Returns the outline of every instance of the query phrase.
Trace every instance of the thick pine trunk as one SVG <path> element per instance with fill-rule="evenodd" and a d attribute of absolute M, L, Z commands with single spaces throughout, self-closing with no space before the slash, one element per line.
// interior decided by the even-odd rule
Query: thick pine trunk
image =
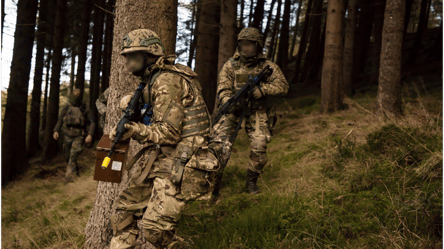
<path fill-rule="evenodd" d="M 346 26 L 344 43 L 343 60 L 343 84 L 344 94 L 348 96 L 352 96 L 352 83 L 353 81 L 352 74 L 354 66 L 353 63 L 353 55 L 355 43 L 355 33 L 357 21 L 357 0 L 349 0 L 347 8 L 348 9 L 348 13 L 346 21 Z"/>
<path fill-rule="evenodd" d="M 53 55 L 51 77 L 49 98 L 48 99 L 48 105 L 46 121 L 42 159 L 43 162 L 53 157 L 57 154 L 57 142 L 53 138 L 53 130 L 58 119 L 59 105 L 59 95 L 61 68 L 63 60 L 63 56 L 62 51 L 64 42 L 66 5 L 66 1 L 62 0 L 57 0 L 54 23 L 53 44 Z"/>
<path fill-rule="evenodd" d="M 91 66 L 90 95 L 89 104 L 94 116 L 95 120 L 98 121 L 98 112 L 95 103 L 98 98 L 100 94 L 100 76 L 102 60 L 103 38 L 104 11 L 101 9 L 105 9 L 105 0 L 99 0 L 95 1 L 94 10 L 94 16 L 93 39 L 93 44 L 91 62 Z M 95 125 L 95 137 L 97 138 L 99 125 Z"/>
<path fill-rule="evenodd" d="M 281 30 L 280 35 L 280 39 L 279 46 L 276 63 L 281 69 L 284 75 L 286 75 L 288 66 L 288 59 L 289 37 L 289 28 L 290 20 L 291 4 L 291 0 L 285 0 L 285 4 Z"/>
<path fill-rule="evenodd" d="M 371 73 L 370 78 L 370 82 L 373 86 L 378 84 L 380 60 L 381 49 L 382 37 L 382 31 L 384 19 L 385 4 L 386 0 L 377 0 L 375 2 L 374 13 L 374 17 L 373 40 L 372 63 Z"/>
<path fill-rule="evenodd" d="M 405 0 L 387 0 L 385 11 L 382 38 L 382 44 L 379 76 L 378 97 L 377 97 L 380 110 L 387 115 L 400 115 L 402 111 L 401 106 L 401 71 L 402 49 L 405 9 Z"/>
<path fill-rule="evenodd" d="M 272 59 L 274 58 L 273 54 L 275 46 L 275 42 L 278 31 L 279 31 L 280 23 L 281 12 L 282 0 L 278 0 L 277 11 L 277 13 L 274 20 L 272 36 L 271 37 L 270 45 L 267 52 L 267 58 Z"/>
<path fill-rule="evenodd" d="M 114 20 L 113 10 L 114 9 L 113 5 L 115 4 L 115 0 L 108 0 L 106 7 L 107 12 L 108 11 L 105 15 L 106 15 L 106 20 L 105 37 L 103 55 L 102 73 L 101 80 L 101 93 L 105 91 L 109 86 L 109 80 L 111 63 L 112 47 L 113 34 Z"/>
<path fill-rule="evenodd" d="M 91 8 L 92 2 L 89 0 L 82 0 L 79 4 L 83 7 L 81 13 L 81 25 L 79 29 L 79 34 L 78 55 L 77 76 L 76 74 L 75 89 L 81 89 L 83 95 L 85 80 L 85 71 L 87 60 L 87 48 L 89 37 L 90 18 L 91 14 Z"/>
<path fill-rule="evenodd" d="M 293 58 L 294 49 L 296 44 L 296 39 L 298 32 L 299 26 L 300 16 L 302 5 L 303 0 L 299 0 L 297 13 L 296 18 L 296 22 L 293 33 L 292 41 L 291 43 L 290 58 Z"/>
<path fill-rule="evenodd" d="M 407 32 L 407 31 L 409 24 L 411 14 L 412 6 L 414 0 L 406 0 L 406 9 L 404 21 L 404 27 L 403 35 L 404 37 Z"/>
<path fill-rule="evenodd" d="M 76 57 L 76 46 L 73 46 L 71 50 L 71 62 L 70 79 L 68 93 L 68 95 L 72 93 L 74 87 L 75 81 L 75 75 Z"/>
<path fill-rule="evenodd" d="M 33 44 L 35 32 L 33 25 L 28 24 L 35 24 L 38 4 L 38 0 L 22 0 L 18 2 L 17 13 L 17 18 L 14 43 L 13 56 L 11 64 L 11 72 L 3 124 L 2 139 L 2 164 L 1 168 L 2 174 L 2 186 L 6 185 L 11 180 L 28 169 L 29 165 L 27 158 L 23 156 L 26 149 L 26 125 L 27 101 L 29 77 L 31 65 Z"/>
<path fill-rule="evenodd" d="M 34 155 L 40 147 L 39 142 L 40 111 L 42 89 L 41 89 L 43 77 L 44 59 L 44 53 L 46 37 L 46 28 L 47 4 L 47 0 L 40 0 L 39 13 L 38 24 L 38 28 L 36 32 L 36 42 L 37 44 L 35 66 L 34 79 L 32 94 L 31 108 L 30 115 L 30 123 L 28 128 L 27 151 L 27 156 L 29 157 Z"/>
<path fill-rule="evenodd" d="M 311 27 L 311 34 L 309 40 L 309 47 L 307 53 L 305 57 L 304 65 L 298 81 L 305 82 L 306 78 L 308 72 L 312 67 L 314 63 L 314 59 L 319 51 L 319 45 L 321 33 L 322 19 L 322 10 L 323 0 L 313 0 L 313 11 L 312 11 L 314 18 Z"/>
<path fill-rule="evenodd" d="M 343 43 L 342 39 L 343 25 L 343 19 L 344 15 L 343 11 L 344 3 L 342 0 L 329 0 L 327 10 L 326 34 L 325 47 L 324 61 L 322 73 L 321 94 L 321 113 L 336 111 L 342 107 L 342 67 Z"/>
<path fill-rule="evenodd" d="M 297 83 L 298 81 L 302 59 L 306 49 L 308 36 L 308 29 L 310 21 L 310 17 L 312 5 L 313 0 L 308 0 L 307 8 L 306 11 L 305 16 L 305 20 L 302 32 L 297 55 L 296 58 L 295 70 L 294 75 L 292 81 L 292 83 Z"/>
<path fill-rule="evenodd" d="M 326 23 L 324 23 L 323 31 L 319 45 L 318 52 L 316 55 L 315 62 L 312 70 L 310 70 L 310 71 L 307 78 L 306 83 L 309 81 L 313 81 L 317 80 L 318 76 L 320 74 L 323 63 L 324 54 L 325 48 L 326 25 Z"/>
<path fill-rule="evenodd" d="M 201 6 L 199 24 L 198 36 L 195 65 L 196 69 L 195 70 L 198 75 L 199 80 L 203 88 L 202 93 L 209 111 L 213 110 L 215 101 L 217 84 L 218 66 L 219 38 L 220 7 L 220 2 L 211 0 L 200 0 Z"/>
<path fill-rule="evenodd" d="M 276 2 L 276 0 L 272 0 L 271 6 L 269 12 L 267 20 L 267 22 L 265 30 L 263 34 L 263 40 L 264 44 L 265 44 L 267 36 L 268 36 L 269 31 L 272 18 L 272 17 L 274 6 Z"/>
<path fill-rule="evenodd" d="M 148 2 L 133 0 L 117 0 L 112 54 L 110 85 L 110 94 L 108 102 L 108 107 L 106 119 L 105 134 L 109 134 L 112 128 L 116 125 L 120 118 L 122 113 L 118 103 L 125 93 L 130 92 L 134 92 L 138 85 L 138 80 L 125 67 L 125 62 L 124 57 L 119 54 L 122 40 L 126 34 L 135 29 L 150 29 L 157 33 L 164 44 L 167 54 L 175 54 L 175 40 L 177 29 L 177 0 L 153 0 Z M 85 230 L 86 235 L 84 248 L 93 249 L 100 249 L 108 247 L 112 236 L 112 230 L 110 224 L 110 218 L 113 212 L 112 205 L 116 196 L 128 180 L 128 175 L 126 171 L 120 184 L 99 181 L 96 193 L 96 199 Z M 137 142 L 132 142 L 130 148 L 129 157 L 133 156 L 140 147 Z M 144 243 L 143 249 L 147 247 L 149 243 Z M 133 170 L 140 166 L 135 165 Z"/>
<path fill-rule="evenodd" d="M 261 25 L 264 15 L 264 10 L 265 0 L 257 0 L 253 18 L 253 23 L 252 21 L 251 27 L 256 27 L 254 28 L 260 29 Z"/>
<path fill-rule="evenodd" d="M 419 50 L 421 49 L 421 41 L 425 34 L 427 29 L 428 20 L 427 15 L 428 10 L 430 6 L 428 5 L 429 1 L 430 0 L 422 0 L 421 2 L 421 6 L 419 19 L 417 31 L 416 33 L 414 45 L 412 50 L 413 50 L 411 61 L 414 65 L 417 60 L 414 58 L 417 58 L 419 54 Z"/>
<path fill-rule="evenodd" d="M 353 56 L 354 56 L 353 60 L 354 64 L 353 73 L 353 82 L 357 82 L 360 80 L 360 76 L 364 71 L 366 67 L 370 42 L 370 38 L 372 33 L 374 15 L 373 0 L 362 0 L 359 7 L 361 10 L 358 14 L 357 27 L 356 31 L 355 44 Z"/>
<path fill-rule="evenodd" d="M 235 51 L 237 43 L 237 35 L 236 31 L 237 27 L 236 23 L 237 15 L 237 0 L 221 0 L 221 8 L 220 31 L 219 45 L 218 62 L 218 72 L 219 72 L 228 59 L 232 56 Z"/>
<path fill-rule="evenodd" d="M 44 98 L 43 109 L 42 120 L 41 131 L 45 131 L 46 127 L 47 109 L 48 96 L 49 92 L 48 91 L 49 85 L 49 81 L 51 61 L 52 53 L 51 55 L 52 49 L 52 47 L 48 52 L 47 54 L 46 65 L 45 87 Z"/>

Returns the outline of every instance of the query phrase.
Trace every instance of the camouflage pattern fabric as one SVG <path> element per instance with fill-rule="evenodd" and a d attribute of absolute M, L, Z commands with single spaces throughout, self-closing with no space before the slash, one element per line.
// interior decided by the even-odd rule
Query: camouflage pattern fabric
<path fill-rule="evenodd" d="M 163 44 L 156 33 L 150 30 L 146 29 L 137 29 L 139 30 L 134 30 L 128 33 L 122 40 L 122 49 L 120 54 L 124 54 L 130 52 L 140 51 L 144 51 L 153 55 L 159 56 L 163 56 L 165 49 Z"/>
<path fill-rule="evenodd" d="M 78 136 L 72 137 L 65 135 L 64 136 L 63 145 L 64 157 L 68 164 L 66 169 L 65 178 L 65 179 L 69 180 L 73 180 L 73 179 L 78 173 L 78 169 L 77 159 L 78 157 L 81 153 L 83 148 L 84 142 L 84 137 L 82 136 Z"/>
<path fill-rule="evenodd" d="M 99 97 L 96 101 L 96 107 L 100 116 L 100 120 L 99 123 L 102 129 L 104 129 L 105 125 L 106 116 L 107 108 L 107 104 L 109 96 L 109 88 L 107 88 Z"/>
<path fill-rule="evenodd" d="M 153 123 L 149 126 L 137 122 L 137 127 L 131 137 L 142 144 L 149 143 L 154 143 L 160 146 L 162 153 L 156 158 L 148 175 L 140 185 L 136 183 L 144 170 L 151 154 L 147 152 L 139 160 L 138 165 L 142 165 L 132 177 L 115 202 L 114 207 L 117 211 L 112 220 L 116 221 L 114 227 L 118 227 L 111 243 L 111 249 L 120 248 L 134 248 L 134 242 L 132 234 L 137 234 L 133 225 L 140 218 L 145 238 L 158 248 L 174 248 L 178 247 L 178 241 L 174 234 L 177 223 L 188 200 L 209 199 L 211 195 L 211 184 L 206 180 L 207 172 L 211 172 L 216 166 L 203 163 L 208 169 L 200 164 L 198 166 L 193 159 L 194 151 L 202 151 L 207 145 L 207 137 L 209 133 L 210 122 L 208 111 L 202 112 L 201 106 L 205 106 L 198 82 L 193 78 L 197 76 L 189 67 L 178 64 L 173 64 L 171 58 L 161 56 L 153 67 L 148 68 L 144 76 L 139 80 L 150 83 L 143 92 L 143 103 L 150 103 L 153 107 Z M 185 166 L 182 182 L 178 186 L 171 181 L 172 174 L 183 151 L 187 151 L 189 161 Z M 119 228 L 117 223 L 125 219 L 119 217 L 134 217 L 134 221 L 124 223 Z M 204 174 L 189 173 L 194 170 Z M 196 186 L 197 181 L 206 183 Z"/>
<path fill-rule="evenodd" d="M 247 27 L 243 29 L 242 29 L 238 35 L 238 41 L 243 40 L 256 41 L 261 46 L 259 47 L 263 47 L 263 37 L 259 30 L 255 28 L 251 27 Z"/>

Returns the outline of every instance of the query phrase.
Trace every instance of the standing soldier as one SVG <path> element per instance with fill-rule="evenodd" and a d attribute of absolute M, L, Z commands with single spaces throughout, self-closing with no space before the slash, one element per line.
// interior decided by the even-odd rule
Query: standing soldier
<path fill-rule="evenodd" d="M 96 101 L 96 107 L 100 116 L 99 121 L 99 123 L 102 129 L 104 129 L 105 125 L 106 116 L 108 97 L 109 99 L 109 88 L 107 88 L 99 97 Z"/>
<path fill-rule="evenodd" d="M 249 75 L 257 76 L 268 64 L 273 69 L 273 73 L 263 82 L 257 87 L 253 88 L 253 99 L 251 102 L 251 112 L 246 114 L 246 118 L 245 128 L 250 140 L 250 161 L 248 165 L 246 184 L 248 191 L 253 194 L 261 193 L 257 186 L 257 180 L 267 161 L 267 157 L 266 153 L 267 145 L 271 140 L 271 135 L 270 131 L 275 121 L 275 110 L 268 105 L 267 100 L 267 95 L 284 95 L 287 93 L 289 86 L 280 68 L 274 63 L 264 57 L 262 52 L 263 48 L 263 38 L 259 31 L 255 28 L 248 27 L 241 30 L 238 36 L 238 46 L 234 55 L 224 65 L 219 75 L 219 80 L 217 90 L 217 94 L 220 101 L 220 106 L 224 105 L 248 80 Z M 234 133 L 242 111 L 242 107 L 239 103 L 229 114 L 222 117 L 214 126 L 214 134 L 215 140 L 224 141 L 228 141 Z M 218 178 L 218 182 L 213 193 L 216 197 L 219 193 L 219 188 L 223 170 L 230 156 L 221 160 L 222 168 Z"/>
<path fill-rule="evenodd" d="M 95 127 L 95 123 L 93 114 L 89 107 L 82 101 L 83 97 L 82 91 L 79 89 L 75 89 L 69 98 L 69 103 L 63 107 L 57 123 L 54 129 L 53 139 L 58 140 L 60 130 L 63 124 L 65 125 L 62 131 L 64 135 L 63 148 L 65 159 L 68 163 L 65 175 L 65 182 L 72 182 L 75 176 L 79 174 L 78 170 L 77 157 L 81 154 L 84 143 L 91 143 Z M 89 128 L 86 132 L 88 122 L 89 124 Z"/>
<path fill-rule="evenodd" d="M 153 31 L 146 29 L 140 29 L 129 32 L 123 39 L 121 54 L 125 57 L 128 70 L 133 74 L 139 77 L 139 81 L 147 83 L 143 91 L 142 104 L 153 107 L 149 123 L 145 123 L 142 115 L 142 122 L 131 122 L 125 125 L 126 131 L 123 135 L 123 140 L 131 138 L 145 145 L 144 149 L 148 148 L 141 158 L 141 166 L 128 182 L 128 184 L 120 194 L 114 205 L 116 212 L 111 218 L 113 233 L 110 248 L 134 248 L 138 233 L 136 220 L 141 219 L 144 237 L 157 248 L 179 248 L 179 239 L 175 234 L 176 225 L 188 200 L 210 199 L 211 195 L 210 187 L 215 179 L 215 171 L 219 165 L 217 160 L 212 154 L 208 153 L 207 140 L 210 129 L 210 118 L 201 93 L 201 87 L 196 78 L 196 74 L 188 67 L 178 64 L 174 64 L 174 58 L 165 56 L 163 43 Z M 119 106 L 123 109 L 127 107 L 132 96 L 128 95 L 121 99 Z M 117 127 L 110 134 L 111 141 L 115 139 Z M 155 143 L 155 148 L 148 146 Z M 205 162 L 196 159 L 203 158 Z"/>

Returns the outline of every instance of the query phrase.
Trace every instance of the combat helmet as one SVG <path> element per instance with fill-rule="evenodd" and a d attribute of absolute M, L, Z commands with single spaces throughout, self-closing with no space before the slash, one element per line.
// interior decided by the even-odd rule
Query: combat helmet
<path fill-rule="evenodd" d="M 158 56 L 164 56 L 165 50 L 163 43 L 155 32 L 148 29 L 138 29 L 130 32 L 122 39 L 122 48 L 120 54 L 123 55 L 129 52 L 140 51 L 144 51 L 151 54 Z"/>
<path fill-rule="evenodd" d="M 259 30 L 255 28 L 251 27 L 248 27 L 241 30 L 238 36 L 238 41 L 243 40 L 255 41 L 258 42 L 259 46 L 262 47 L 263 47 L 263 37 Z"/>

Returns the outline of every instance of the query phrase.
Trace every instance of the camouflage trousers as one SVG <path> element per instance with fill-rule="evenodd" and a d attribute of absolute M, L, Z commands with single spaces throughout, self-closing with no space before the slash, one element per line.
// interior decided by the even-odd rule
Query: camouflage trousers
<path fill-rule="evenodd" d="M 250 140 L 250 160 L 247 168 L 257 173 L 262 173 L 263 168 L 267 162 L 267 157 L 266 153 L 267 145 L 271 140 L 271 135 L 269 129 L 267 112 L 264 110 L 257 110 L 252 112 L 252 114 L 245 117 L 245 126 L 246 132 Z M 213 138 L 217 140 L 228 141 L 234 133 L 240 117 L 230 114 L 222 117 L 213 127 L 214 131 Z M 229 156 L 223 158 L 221 163 L 224 168 L 228 162 Z"/>
<path fill-rule="evenodd" d="M 131 178 L 126 186 L 120 194 L 114 205 L 117 213 L 111 218 L 114 234 L 109 248 L 113 249 L 134 248 L 136 245 L 136 240 L 139 233 L 136 221 L 141 219 L 141 222 L 145 239 L 158 248 L 178 248 L 179 244 L 175 235 L 175 228 L 177 223 L 181 217 L 186 201 L 176 198 L 180 192 L 180 188 L 171 182 L 171 169 L 162 169 L 162 165 L 172 165 L 173 160 L 162 154 L 156 160 L 147 178 L 140 184 L 136 183 L 145 168 L 150 155 L 146 153 L 140 160 L 142 167 L 137 170 Z"/>
<path fill-rule="evenodd" d="M 63 148 L 65 160 L 66 160 L 68 164 L 66 169 L 65 178 L 67 179 L 71 179 L 78 174 L 78 168 L 77 159 L 78 157 L 82 152 L 83 147 L 84 143 L 84 137 L 82 136 L 77 136 L 73 137 L 65 135 L 64 134 Z"/>

